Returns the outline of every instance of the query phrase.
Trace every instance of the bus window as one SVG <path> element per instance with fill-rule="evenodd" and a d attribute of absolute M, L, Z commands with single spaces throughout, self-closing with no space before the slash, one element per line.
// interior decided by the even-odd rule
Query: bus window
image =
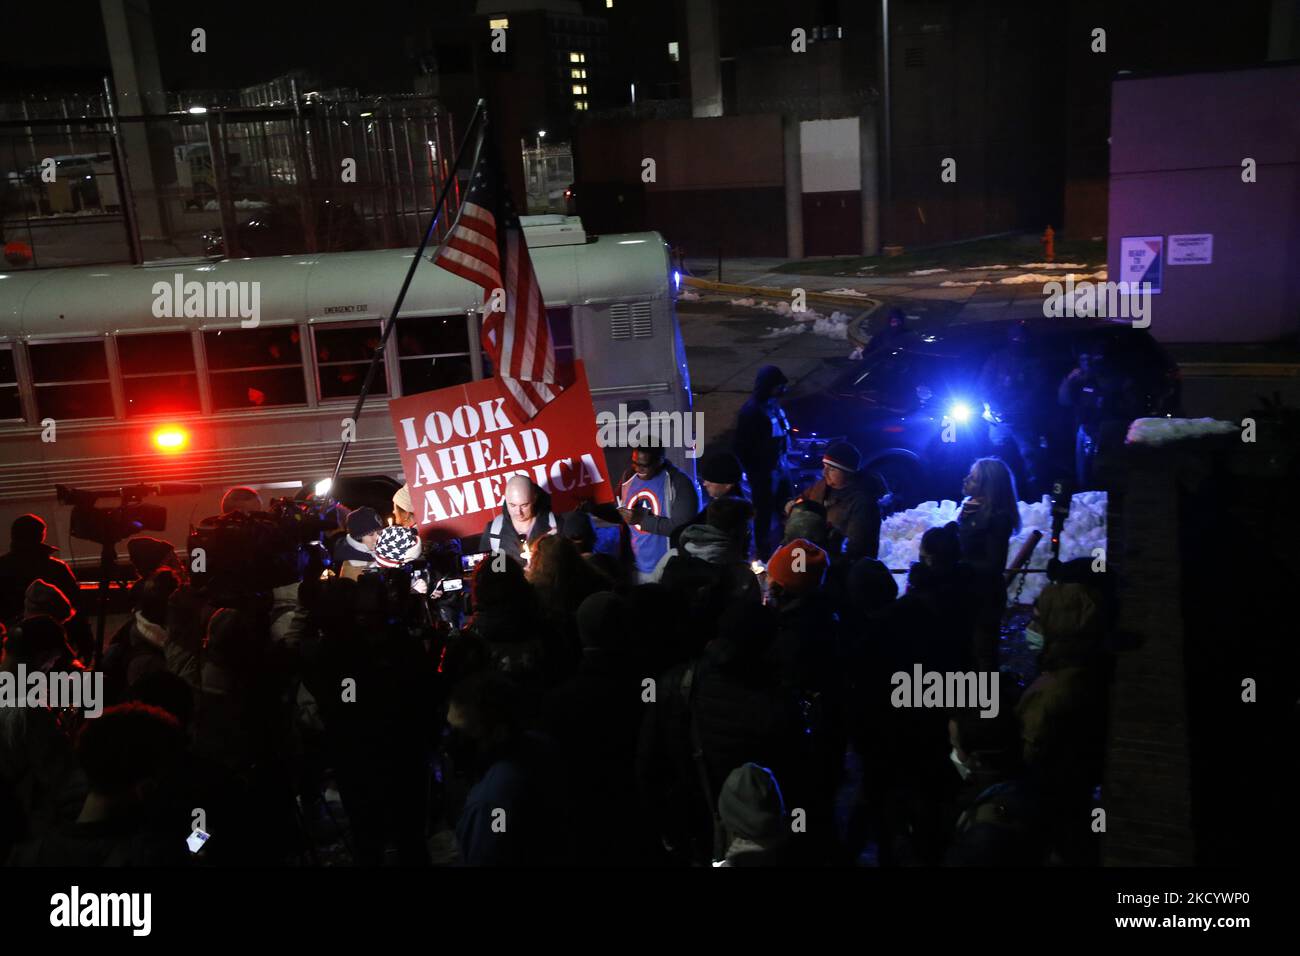
<path fill-rule="evenodd" d="M 547 308 L 547 314 L 556 355 L 557 366 L 573 362 L 574 350 L 572 334 L 572 309 L 567 307 Z"/>
<path fill-rule="evenodd" d="M 394 332 L 398 339 L 401 382 L 403 394 L 415 394 L 469 382 L 473 378 L 469 350 L 469 324 L 464 313 L 445 316 L 435 316 L 400 319 Z"/>
<path fill-rule="evenodd" d="M 113 418 L 114 410 L 103 340 L 29 344 L 38 418 L 68 419 Z"/>
<path fill-rule="evenodd" d="M 359 396 L 375 349 L 380 343 L 380 327 L 378 323 L 359 326 L 314 327 L 320 400 Z M 371 388 L 372 395 L 385 395 L 388 391 L 386 368 L 381 361 Z"/>
<path fill-rule="evenodd" d="M 12 346 L 0 346 L 0 420 L 10 420 L 21 419 L 22 415 L 17 382 L 16 366 Z"/>
<path fill-rule="evenodd" d="M 306 398 L 302 367 L 300 333 L 294 325 L 251 329 L 228 329 L 203 332 L 211 380 L 214 410 L 244 409 L 284 405 L 305 404 Z"/>
<path fill-rule="evenodd" d="M 119 335 L 116 339 L 123 382 L 126 416 L 195 412 L 199 411 L 200 405 L 191 336 L 187 331 L 156 334 Z"/>

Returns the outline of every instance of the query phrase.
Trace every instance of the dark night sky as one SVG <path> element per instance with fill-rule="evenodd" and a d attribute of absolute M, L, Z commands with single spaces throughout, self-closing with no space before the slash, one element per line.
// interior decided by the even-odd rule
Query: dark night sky
<path fill-rule="evenodd" d="M 366 0 L 362 3 L 333 4 L 240 0 L 203 4 L 174 0 L 152 0 L 155 31 L 164 83 L 171 90 L 235 88 L 267 80 L 298 67 L 316 71 L 328 85 L 352 86 L 369 93 L 410 92 L 413 55 L 425 46 L 425 37 L 438 38 L 440 24 L 474 10 L 474 0 Z M 1181 0 L 1071 0 L 1075 16 L 1109 27 L 1117 68 L 1179 71 L 1261 60 L 1270 0 L 1233 0 L 1230 15 Z M 109 65 L 97 0 L 66 0 L 55 7 L 38 0 L 8 0 L 0 17 L 0 95 L 95 87 Z M 792 17 L 798 22 L 815 6 L 827 21 L 835 18 L 836 2 L 800 3 L 793 0 L 742 0 L 744 14 L 726 19 L 742 31 L 762 33 Z M 208 30 L 208 53 L 190 52 L 190 30 L 197 25 Z M 671 0 L 638 0 L 661 8 Z M 766 36 L 747 36 L 740 42 L 761 42 Z M 841 0 L 845 3 L 874 4 L 875 0 Z M 1066 0 L 1042 0 L 1062 6 Z M 897 8 L 910 0 L 894 0 Z"/>

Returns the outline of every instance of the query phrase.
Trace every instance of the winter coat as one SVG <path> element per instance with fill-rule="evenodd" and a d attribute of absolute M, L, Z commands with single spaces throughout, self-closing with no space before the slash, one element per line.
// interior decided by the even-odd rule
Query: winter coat
<path fill-rule="evenodd" d="M 1012 519 L 1008 514 L 995 513 L 989 508 L 970 510 L 963 508 L 958 519 L 958 531 L 962 560 L 978 573 L 991 577 L 995 574 L 999 581 L 1007 567 L 1010 540 L 1013 534 Z"/>
<path fill-rule="evenodd" d="M 750 397 L 742 407 L 738 416 L 734 445 L 735 453 L 753 482 L 784 468 L 784 458 L 788 445 L 789 424 L 780 408 L 770 404 L 776 388 L 787 380 L 773 365 L 763 370 Z M 782 424 L 782 435 L 773 435 L 773 416 Z"/>
<path fill-rule="evenodd" d="M 79 585 L 69 566 L 60 559 L 53 557 L 54 548 L 49 545 L 41 544 L 33 547 L 17 548 L 0 557 L 0 622 L 20 618 L 23 614 L 25 591 L 34 580 L 41 579 L 58 588 L 71 603 L 76 604 L 79 592 Z"/>
<path fill-rule="evenodd" d="M 877 486 L 874 478 L 868 475 L 860 475 L 842 489 L 831 489 L 824 479 L 820 479 L 801 496 L 805 499 L 821 503 L 827 510 L 827 522 L 831 529 L 828 551 L 833 558 L 841 553 L 841 547 L 851 562 L 863 557 L 878 557 L 881 522 L 879 502 L 882 492 Z"/>
<path fill-rule="evenodd" d="M 162 626 L 147 619 L 137 610 L 128 621 L 121 626 L 111 639 L 103 661 L 107 695 L 110 701 L 117 703 L 122 701 L 131 685 L 144 674 L 159 670 L 167 670 L 181 677 L 196 690 L 200 683 L 199 661 L 197 657 L 177 641 L 171 640 L 168 631 Z"/>

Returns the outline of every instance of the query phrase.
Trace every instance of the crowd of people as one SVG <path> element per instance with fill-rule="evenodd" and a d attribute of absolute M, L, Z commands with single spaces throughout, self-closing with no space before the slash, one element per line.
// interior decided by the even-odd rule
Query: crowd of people
<path fill-rule="evenodd" d="M 103 676 L 105 711 L 93 719 L 73 709 L 0 707 L 0 857 L 18 865 L 312 865 L 334 788 L 345 812 L 349 858 L 358 865 L 429 865 L 439 836 L 454 832 L 455 861 L 466 865 L 691 866 L 851 865 L 871 856 L 880 865 L 1023 865 L 1095 863 L 1090 811 L 1101 776 L 1112 607 L 1096 578 L 1061 571 L 1038 599 L 1030 629 L 1043 643 L 1037 675 L 1000 674 L 1000 710 L 895 707 L 894 673 L 997 671 L 1008 545 L 1019 524 L 1014 479 L 1000 459 L 978 459 L 969 471 L 959 521 L 926 532 L 902 593 L 878 555 L 882 489 L 847 442 L 825 448 L 822 478 L 798 494 L 785 468 L 784 375 L 764 368 L 740 419 L 734 451 L 712 451 L 698 460 L 699 487 L 657 447 L 633 448 L 614 501 L 556 515 L 545 492 L 521 476 L 506 483 L 501 514 L 486 524 L 461 590 L 461 550 L 421 539 L 409 487 L 394 494 L 389 515 L 367 506 L 347 512 L 331 549 L 309 548 L 297 582 L 216 587 L 164 540 L 132 539 L 131 615 L 99 648 L 75 606 L 76 580 L 44 541 L 44 521 L 30 514 L 14 522 L 11 553 L 0 558 L 0 616 L 5 632 L 0 670 L 92 671 Z M 228 493 L 223 513 L 258 515 L 264 506 L 252 488 Z M 198 829 L 211 836 L 195 854 L 185 839 Z"/>

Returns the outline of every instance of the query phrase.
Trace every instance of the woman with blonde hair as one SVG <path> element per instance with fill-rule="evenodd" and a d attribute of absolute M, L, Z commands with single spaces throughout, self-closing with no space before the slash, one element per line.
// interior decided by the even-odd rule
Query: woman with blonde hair
<path fill-rule="evenodd" d="M 963 483 L 963 491 L 967 496 L 962 505 L 957 524 L 961 558 L 971 569 L 979 607 L 974 629 L 972 649 L 977 668 L 993 670 L 997 668 L 998 635 L 1006 600 L 1004 577 L 1011 538 L 1021 529 L 1014 476 L 1002 460 L 992 457 L 975 460 Z"/>
<path fill-rule="evenodd" d="M 1014 476 L 1002 459 L 989 457 L 976 460 L 964 480 L 962 491 L 968 496 L 963 502 L 958 522 L 962 559 L 974 569 L 989 574 L 996 572 L 1000 576 L 1006 569 L 1010 539 L 1021 530 Z"/>

